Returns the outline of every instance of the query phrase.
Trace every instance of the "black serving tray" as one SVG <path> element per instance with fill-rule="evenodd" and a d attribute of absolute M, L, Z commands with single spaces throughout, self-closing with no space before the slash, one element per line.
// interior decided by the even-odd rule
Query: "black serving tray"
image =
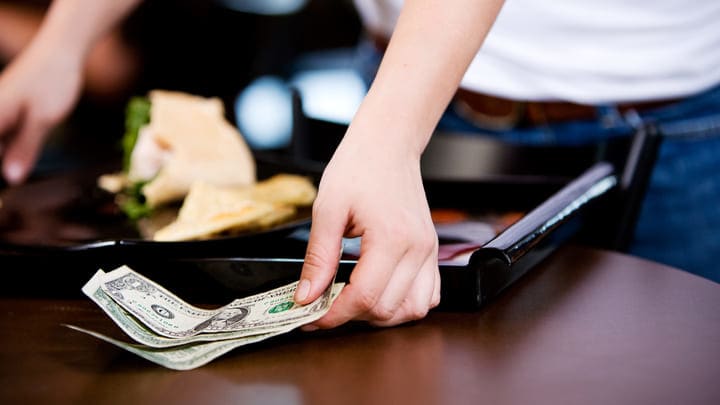
<path fill-rule="evenodd" d="M 306 243 L 289 233 L 279 232 L 210 241 L 175 243 L 144 242 L 140 240 L 110 239 L 93 243 L 64 246 L 0 246 L 0 263 L 5 281 L 0 288 L 5 295 L 27 295 L 60 297 L 79 296 L 80 288 L 99 267 L 107 270 L 126 264 L 189 300 L 220 304 L 230 299 L 260 291 L 299 279 Z M 612 164 L 598 163 L 507 228 L 486 244 L 473 252 L 467 264 L 441 264 L 443 308 L 472 309 L 480 307 L 525 273 L 561 244 L 577 233 L 582 224 L 582 212 L 593 202 L 606 195 L 618 185 Z M 342 260 L 339 265 L 338 280 L 347 280 L 356 262 L 352 260 Z"/>
<path fill-rule="evenodd" d="M 617 246 L 617 226 L 606 226 L 618 219 L 625 221 L 620 228 L 631 226 L 635 208 L 627 202 L 638 201 L 644 183 L 640 175 L 647 172 L 657 146 L 653 132 L 639 131 L 637 136 L 622 147 L 608 146 L 569 149 L 561 148 L 510 147 L 514 152 L 502 155 L 503 148 L 480 138 L 454 134 L 434 137 L 426 152 L 423 167 L 425 185 L 431 207 L 459 209 L 474 212 L 523 211 L 521 218 L 472 252 L 465 263 L 441 263 L 440 268 L 442 280 L 442 309 L 471 310 L 480 308 L 508 287 L 559 246 L 571 239 L 585 238 L 605 247 Z M 0 231 L 0 267 L 4 280 L 0 285 L 0 293 L 6 296 L 79 297 L 81 287 L 99 267 L 107 270 L 126 264 L 190 301 L 222 304 L 229 300 L 297 280 L 300 274 L 306 243 L 295 235 L 310 226 L 306 217 L 285 226 L 265 232 L 201 242 L 165 243 L 145 241 L 139 238 L 128 224 L 101 216 L 93 218 L 90 239 L 60 242 L 52 239 L 23 243 L 7 239 Z M 36 180 L 25 187 L 40 187 L 39 197 L 29 200 L 27 208 L 56 204 L 58 210 L 98 209 L 98 196 L 94 184 L 98 172 L 107 172 L 107 167 Z M 292 172 L 309 176 L 318 182 L 328 156 L 308 155 L 292 150 L 257 152 L 259 178 L 279 172 Z M 470 149 L 480 145 L 502 156 L 500 169 L 485 168 L 474 176 L 472 170 L 453 170 L 453 167 L 473 167 L 474 154 L 465 155 L 467 165 L 450 166 L 438 156 L 449 156 L 448 147 Z M 49 219 L 55 231 L 63 227 L 76 225 L 77 217 L 60 215 Z M 339 263 L 338 280 L 347 280 L 356 262 L 346 258 Z M 514 158 L 526 164 L 536 159 L 545 171 L 507 164 Z M 584 157 L 573 164 L 560 160 L 579 156 Z M 42 184 L 54 184 L 49 189 Z"/>

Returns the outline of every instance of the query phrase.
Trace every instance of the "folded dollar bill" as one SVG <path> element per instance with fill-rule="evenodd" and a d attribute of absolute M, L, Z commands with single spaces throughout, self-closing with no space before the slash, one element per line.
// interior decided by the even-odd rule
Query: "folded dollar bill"
<path fill-rule="evenodd" d="M 235 348 L 267 339 L 279 335 L 316 320 L 324 315 L 343 287 L 344 283 L 332 283 L 314 303 L 302 306 L 293 303 L 293 297 L 297 282 L 273 290 L 236 300 L 220 308 L 209 310 L 192 306 L 154 282 L 125 266 L 107 273 L 100 270 L 86 283 L 82 290 L 131 338 L 139 344 L 126 343 L 95 332 L 71 325 L 66 326 L 101 339 L 163 366 L 173 369 L 184 370 L 199 367 Z"/>
<path fill-rule="evenodd" d="M 123 342 L 96 332 L 73 325 L 64 325 L 70 328 L 90 335 L 105 341 L 164 367 L 176 370 L 190 370 L 204 365 L 226 353 L 236 348 L 253 343 L 256 343 L 274 336 L 287 332 L 288 330 L 236 339 L 214 341 L 163 348 L 156 348 Z"/>

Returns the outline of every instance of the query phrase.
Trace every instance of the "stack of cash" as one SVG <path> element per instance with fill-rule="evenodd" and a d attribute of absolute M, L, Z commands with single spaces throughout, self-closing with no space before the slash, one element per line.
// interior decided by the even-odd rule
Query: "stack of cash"
<path fill-rule="evenodd" d="M 192 306 L 154 282 L 135 272 L 126 265 L 107 273 L 100 269 L 86 284 L 82 290 L 89 297 L 137 344 L 126 343 L 101 334 L 72 325 L 65 325 L 71 328 L 94 336 L 167 368 L 178 370 L 187 370 L 199 367 L 238 347 L 257 342 L 288 332 L 298 327 L 316 320 L 324 315 L 343 287 L 343 283 L 332 283 L 324 293 L 313 303 L 303 306 L 297 305 L 292 301 L 297 282 L 276 289 L 234 301 L 220 308 L 209 310 Z"/>

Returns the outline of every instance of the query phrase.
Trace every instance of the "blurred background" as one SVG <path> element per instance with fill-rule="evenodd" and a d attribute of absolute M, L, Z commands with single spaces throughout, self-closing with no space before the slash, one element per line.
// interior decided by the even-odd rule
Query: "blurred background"
<path fill-rule="evenodd" d="M 292 94 L 302 97 L 302 109 L 309 116 L 342 124 L 349 122 L 365 90 L 365 82 L 355 73 L 356 47 L 362 36 L 361 27 L 351 0 L 146 0 L 120 27 L 97 45 L 86 67 L 86 87 L 80 103 L 72 115 L 54 131 L 36 171 L 36 175 L 102 158 L 99 151 L 117 151 L 124 127 L 124 110 L 129 98 L 159 88 L 222 98 L 228 119 L 237 125 L 253 149 L 275 149 L 287 146 L 292 129 Z M 6 66 L 33 37 L 50 2 L 41 0 L 0 1 L 0 67 Z"/>

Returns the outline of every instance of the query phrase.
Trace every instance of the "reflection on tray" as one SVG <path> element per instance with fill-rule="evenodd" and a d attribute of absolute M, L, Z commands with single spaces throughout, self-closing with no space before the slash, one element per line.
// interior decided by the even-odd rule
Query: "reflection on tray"
<path fill-rule="evenodd" d="M 439 240 L 438 260 L 440 265 L 467 265 L 472 253 L 487 243 L 522 217 L 525 213 L 519 212 L 489 213 L 481 214 L 458 210 L 436 209 L 431 212 Z"/>

